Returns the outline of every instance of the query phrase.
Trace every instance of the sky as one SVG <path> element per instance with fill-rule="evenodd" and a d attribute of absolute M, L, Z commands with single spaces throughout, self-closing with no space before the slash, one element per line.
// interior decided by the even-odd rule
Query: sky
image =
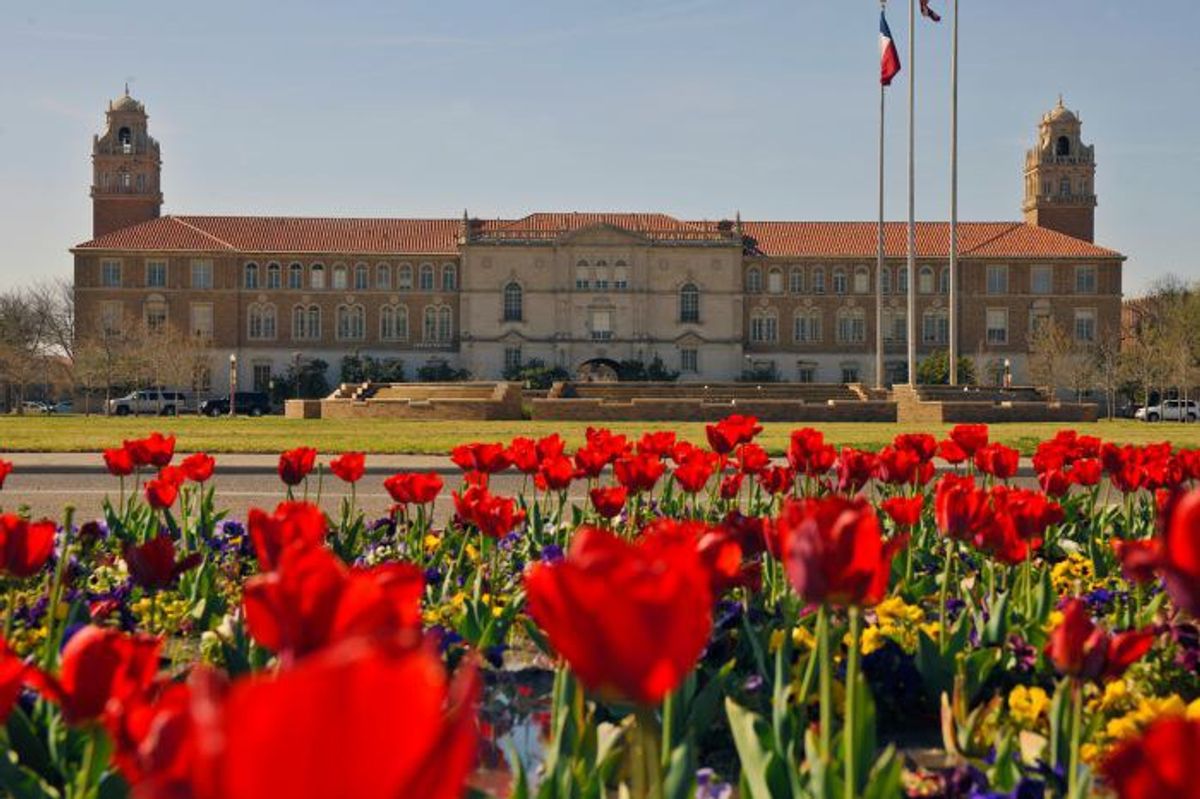
<path fill-rule="evenodd" d="M 72 273 L 69 246 L 90 239 L 90 147 L 109 99 L 121 95 L 125 80 L 150 113 L 150 130 L 162 145 L 164 213 L 322 215 L 514 217 L 543 210 L 660 211 L 691 219 L 871 220 L 877 215 L 878 3 L 873 0 L 436 0 L 270 0 L 110 3 L 0 0 L 0 289 Z M 1134 296 L 1164 274 L 1200 279 L 1200 46 L 1200 5 L 1191 0 L 961 0 L 960 220 L 1019 220 L 1024 151 L 1034 143 L 1037 121 L 1062 96 L 1083 119 L 1084 141 L 1095 144 L 1098 166 L 1097 242 L 1127 254 L 1125 293 Z M 949 218 L 949 0 L 931 0 L 946 18 L 939 26 L 917 18 L 916 206 L 918 219 Z M 887 13 L 906 68 L 888 92 L 886 215 L 907 218 L 908 3 L 892 0 Z"/>

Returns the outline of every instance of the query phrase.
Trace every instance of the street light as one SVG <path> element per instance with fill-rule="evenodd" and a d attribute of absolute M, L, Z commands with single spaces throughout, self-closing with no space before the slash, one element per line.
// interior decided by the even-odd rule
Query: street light
<path fill-rule="evenodd" d="M 293 371 L 293 376 L 295 395 L 296 400 L 300 399 L 300 385 L 301 381 L 300 374 L 300 367 L 303 354 L 299 350 L 293 353 L 294 366 Z"/>
<path fill-rule="evenodd" d="M 231 353 L 229 357 L 230 364 L 229 379 L 229 416 L 233 418 L 236 414 L 237 367 L 237 353 Z"/>

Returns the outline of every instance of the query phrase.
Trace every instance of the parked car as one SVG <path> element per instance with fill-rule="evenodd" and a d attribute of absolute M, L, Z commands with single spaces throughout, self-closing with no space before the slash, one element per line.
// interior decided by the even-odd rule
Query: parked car
<path fill-rule="evenodd" d="M 25 414 L 42 414 L 48 412 L 48 406 L 45 402 L 33 400 L 22 401 L 22 412 Z"/>
<path fill-rule="evenodd" d="M 269 396 L 262 392 L 236 392 L 234 409 L 237 414 L 257 417 L 262 415 L 271 413 L 272 408 Z M 228 396 L 207 399 L 199 407 L 199 413 L 212 417 L 230 414 L 230 404 Z"/>
<path fill-rule="evenodd" d="M 150 389 L 136 391 L 119 398 L 108 400 L 107 410 L 110 415 L 120 416 L 146 414 L 154 414 L 166 416 L 175 416 L 188 410 L 186 395 L 177 391 Z"/>
<path fill-rule="evenodd" d="M 1136 419 L 1152 422 L 1161 421 L 1181 421 L 1194 422 L 1200 419 L 1200 404 L 1192 400 L 1167 400 L 1156 404 L 1152 404 L 1144 408 L 1139 408 L 1135 413 Z"/>
<path fill-rule="evenodd" d="M 47 411 L 48 413 L 57 414 L 67 414 L 74 413 L 73 400 L 67 399 L 48 406 Z"/>

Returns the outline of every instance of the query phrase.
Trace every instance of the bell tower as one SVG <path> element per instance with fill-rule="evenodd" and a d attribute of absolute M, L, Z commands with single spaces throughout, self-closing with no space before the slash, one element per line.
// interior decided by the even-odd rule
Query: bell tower
<path fill-rule="evenodd" d="M 1081 119 L 1065 107 L 1060 96 L 1057 106 L 1042 117 L 1037 146 L 1027 152 L 1025 167 L 1025 198 L 1023 206 L 1025 223 L 1050 229 L 1090 242 L 1094 241 L 1094 218 L 1097 201 L 1094 188 L 1095 163 L 1093 146 L 1084 144 L 1081 139 Z"/>
<path fill-rule="evenodd" d="M 162 200 L 160 183 L 161 163 L 159 144 L 147 133 L 148 118 L 143 105 L 130 96 L 127 84 L 123 96 L 111 101 L 106 113 L 106 131 L 93 139 L 93 179 L 91 189 L 93 204 L 93 238 L 161 216 Z"/>

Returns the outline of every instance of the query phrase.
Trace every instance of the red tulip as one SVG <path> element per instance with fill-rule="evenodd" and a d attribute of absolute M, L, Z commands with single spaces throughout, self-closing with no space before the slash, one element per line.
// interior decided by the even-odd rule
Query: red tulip
<path fill-rule="evenodd" d="M 124 446 L 129 452 L 136 467 L 149 466 L 160 468 L 168 465 L 173 457 L 176 440 L 175 436 L 165 436 L 155 431 L 145 438 L 124 441 Z"/>
<path fill-rule="evenodd" d="M 970 457 L 955 441 L 949 439 L 939 442 L 938 449 L 938 456 L 952 465 L 957 465 L 966 461 Z"/>
<path fill-rule="evenodd" d="M 674 478 L 685 492 L 694 494 L 704 490 L 712 476 L 716 465 L 711 454 L 699 451 L 678 465 L 673 473 Z"/>
<path fill-rule="evenodd" d="M 12 513 L 0 515 L 0 571 L 18 579 L 28 578 L 41 571 L 53 551 L 56 528 L 55 522 L 47 520 L 33 522 Z"/>
<path fill-rule="evenodd" d="M 881 449 L 875 460 L 875 475 L 880 481 L 892 485 L 907 485 L 922 482 L 922 461 L 919 453 L 915 450 L 888 446 Z"/>
<path fill-rule="evenodd" d="M 892 497 L 885 500 L 881 503 L 881 507 L 899 528 L 910 528 L 919 523 L 924 503 L 924 497 L 920 495 L 909 497 Z"/>
<path fill-rule="evenodd" d="M 1157 537 L 1143 540 L 1125 540 L 1114 537 L 1111 542 L 1115 555 L 1121 564 L 1123 576 L 1129 581 L 1140 584 L 1146 584 L 1153 580 L 1162 560 L 1162 539 Z"/>
<path fill-rule="evenodd" d="M 670 536 L 648 534 L 631 543 L 602 530 L 584 527 L 576 531 L 568 557 L 552 564 L 536 563 L 525 575 L 528 612 L 547 635 L 552 645 L 588 689 L 648 706 L 655 705 L 679 685 L 695 665 L 708 640 L 712 624 L 710 578 L 695 547 Z"/>
<path fill-rule="evenodd" d="M 987 424 L 958 424 L 949 432 L 949 438 L 963 450 L 968 456 L 972 456 L 979 450 L 989 443 L 989 432 Z"/>
<path fill-rule="evenodd" d="M 192 553 L 177 561 L 175 547 L 171 538 L 166 535 L 159 535 L 140 545 L 127 544 L 123 551 L 123 557 L 128 567 L 130 576 L 134 583 L 149 591 L 160 591 L 172 586 L 181 574 L 199 565 L 204 557 L 199 553 Z"/>
<path fill-rule="evenodd" d="M 722 499 L 729 500 L 736 499 L 739 493 L 746 474 L 745 472 L 734 472 L 723 478 L 720 485 L 719 492 Z"/>
<path fill-rule="evenodd" d="M 682 545 L 694 547 L 708 573 L 713 597 L 717 597 L 734 588 L 744 587 L 752 591 L 760 591 L 762 576 L 761 563 L 754 561 L 744 562 L 745 551 L 741 542 L 745 531 L 741 526 L 724 524 L 717 526 L 698 521 L 680 521 L 675 519 L 661 518 L 644 527 L 640 534 L 678 540 Z"/>
<path fill-rule="evenodd" d="M 870 481 L 875 473 L 876 457 L 874 453 L 846 447 L 842 449 L 837 462 L 838 491 L 845 494 L 855 494 L 862 490 Z"/>
<path fill-rule="evenodd" d="M 194 669 L 187 682 L 176 682 L 166 679 L 155 680 L 149 687 L 126 700 L 119 713 L 110 714 L 105 720 L 105 727 L 114 745 L 112 760 L 129 784 L 137 787 L 133 795 L 154 799 L 158 797 L 196 797 L 186 787 L 196 756 L 196 725 L 192 719 L 193 685 L 204 680 L 212 685 L 219 681 L 215 674 L 202 666 Z"/>
<path fill-rule="evenodd" d="M 1102 476 L 1102 465 L 1100 461 L 1093 458 L 1074 461 L 1069 475 L 1073 483 L 1082 486 L 1094 486 L 1098 484 Z"/>
<path fill-rule="evenodd" d="M 497 539 L 509 534 L 525 520 L 525 512 L 517 508 L 514 499 L 492 495 L 484 485 L 470 485 L 461 494 L 453 491 L 452 496 L 458 516 L 462 522 L 474 525 L 483 535 Z"/>
<path fill-rule="evenodd" d="M 564 455 L 565 451 L 565 442 L 558 433 L 553 433 L 538 440 L 536 446 L 536 450 L 540 459 L 546 459 Z"/>
<path fill-rule="evenodd" d="M 1109 753 L 1103 762 L 1100 770 L 1108 784 L 1116 791 L 1119 799 L 1200 799 L 1200 782 L 1195 779 L 1193 770 L 1200 757 L 1200 720 L 1190 720 L 1180 717 L 1163 717 L 1152 722 L 1139 736 L 1119 742 Z"/>
<path fill-rule="evenodd" d="M 7 476 L 13 471 L 13 465 L 11 461 L 0 459 L 0 489 L 2 489 Z"/>
<path fill-rule="evenodd" d="M 645 433 L 636 445 L 636 451 L 640 454 L 657 456 L 661 458 L 671 453 L 676 443 L 676 433 L 672 431 L 656 431 Z"/>
<path fill-rule="evenodd" d="M 614 465 L 614 472 L 618 482 L 634 494 L 651 491 L 665 470 L 665 465 L 661 459 L 656 456 L 646 455 L 628 455 L 617 460 Z"/>
<path fill-rule="evenodd" d="M 546 490 L 561 491 L 568 489 L 576 474 L 576 470 L 571 460 L 560 454 L 542 459 L 537 475 Z"/>
<path fill-rule="evenodd" d="M 103 451 L 103 456 L 107 470 L 111 475 L 121 477 L 129 475 L 135 470 L 135 463 L 131 451 L 126 447 L 107 449 Z"/>
<path fill-rule="evenodd" d="M 800 474 L 809 474 L 810 463 L 825 446 L 823 433 L 815 429 L 807 427 L 793 431 L 790 436 L 789 444 L 786 454 L 788 462 L 795 471 Z"/>
<path fill-rule="evenodd" d="M 1049 470 L 1039 473 L 1038 478 L 1039 483 L 1043 490 L 1048 494 L 1057 497 L 1065 496 L 1069 492 L 1071 483 L 1071 479 L 1069 474 L 1059 469 L 1049 469 Z"/>
<path fill-rule="evenodd" d="M 103 714 L 116 712 L 122 703 L 151 685 L 157 671 L 161 644 L 158 638 L 140 634 L 131 635 L 105 628 L 86 626 L 73 635 L 62 650 L 60 674 L 57 678 L 38 672 L 34 678 L 35 684 L 47 698 L 60 705 L 67 723 L 77 725 L 97 719 Z"/>
<path fill-rule="evenodd" d="M 462 796 L 478 750 L 475 715 L 480 684 L 474 665 L 463 665 L 451 683 L 437 655 L 426 648 L 399 649 L 353 640 L 276 674 L 242 678 L 223 691 L 213 673 L 197 669 L 186 685 L 164 691 L 142 721 L 133 794 L 158 799 L 259 799 L 273 795 L 295 799 L 427 797 L 431 799 L 457 799 Z"/>
<path fill-rule="evenodd" d="M 507 451 L 507 458 L 517 470 L 525 474 L 533 474 L 537 471 L 540 461 L 536 442 L 532 439 L 518 436 L 511 441 Z"/>
<path fill-rule="evenodd" d="M 1008 480 L 1016 474 L 1019 466 L 1019 451 L 997 443 L 985 445 L 976 451 L 973 457 L 976 468 L 982 472 L 1000 480 Z"/>
<path fill-rule="evenodd" d="M 443 488 L 443 480 L 437 473 L 400 473 L 387 478 L 384 482 L 384 487 L 395 502 L 402 505 L 415 504 L 427 504 L 434 501 Z"/>
<path fill-rule="evenodd" d="M 789 466 L 776 466 L 765 469 L 758 474 L 757 478 L 759 483 L 766 492 L 772 495 L 784 494 L 790 492 L 795 486 L 796 474 Z"/>
<path fill-rule="evenodd" d="M 244 586 L 243 602 L 248 630 L 258 643 L 290 661 L 349 638 L 360 636 L 391 639 L 403 636 L 409 644 L 414 643 L 421 624 L 420 602 L 424 586 L 422 572 L 412 564 L 396 563 L 365 569 L 346 567 L 325 547 L 291 547 L 284 551 L 275 571 L 251 578 Z"/>
<path fill-rule="evenodd" d="M 1176 606 L 1196 617 L 1200 617 L 1200 490 L 1194 490 L 1182 496 L 1170 511 L 1162 536 L 1161 565 L 1163 577 L 1167 592 Z"/>
<path fill-rule="evenodd" d="M 282 502 L 271 515 L 254 507 L 249 512 L 247 520 L 248 531 L 261 569 L 266 572 L 275 569 L 283 552 L 293 545 L 312 546 L 322 544 L 326 535 L 326 519 L 320 508 L 313 504 L 301 502 Z"/>
<path fill-rule="evenodd" d="M 724 455 L 733 451 L 736 446 L 752 441 L 763 429 L 754 416 L 731 415 L 714 424 L 706 425 L 706 434 L 710 447 L 719 454 Z"/>
<path fill-rule="evenodd" d="M 788 578 L 796 592 L 806 601 L 839 605 L 875 605 L 886 595 L 892 558 L 907 539 L 900 537 L 884 542 L 875 511 L 864 499 L 848 500 L 839 496 L 787 502 L 776 524 L 782 558 Z"/>
<path fill-rule="evenodd" d="M 946 536 L 959 540 L 970 540 L 974 530 L 987 509 L 986 495 L 976 489 L 973 477 L 946 474 L 939 481 L 935 490 L 935 516 L 939 530 Z"/>
<path fill-rule="evenodd" d="M 298 447 L 280 454 L 278 466 L 278 473 L 282 482 L 289 486 L 294 486 L 303 481 L 314 468 L 317 454 L 316 449 L 309 447 Z"/>
<path fill-rule="evenodd" d="M 203 483 L 210 479 L 215 469 L 215 459 L 207 454 L 198 452 L 188 456 L 181 461 L 180 467 L 187 479 L 197 483 Z"/>
<path fill-rule="evenodd" d="M 146 500 L 151 507 L 159 510 L 168 509 L 175 503 L 181 485 L 170 476 L 164 477 L 160 476 L 146 482 L 144 488 Z"/>
<path fill-rule="evenodd" d="M 492 474 L 500 472 L 508 468 L 511 464 L 507 450 L 503 445 L 496 443 L 473 443 L 456 446 L 451 453 L 451 460 L 465 472 L 475 471 L 485 474 Z"/>
<path fill-rule="evenodd" d="M 1046 655 L 1059 673 L 1086 680 L 1104 681 L 1120 677 L 1127 668 L 1147 653 L 1153 642 L 1154 632 L 1147 630 L 1126 632 L 1110 635 L 1094 624 L 1083 601 L 1073 597 L 1063 608 L 1063 620 L 1051 633 L 1045 649 Z"/>
<path fill-rule="evenodd" d="M 619 515 L 625 506 L 628 494 L 627 490 L 624 486 L 616 485 L 616 486 L 592 488 L 589 494 L 591 502 L 599 515 L 610 520 Z"/>
<path fill-rule="evenodd" d="M 361 452 L 347 452 L 331 460 L 329 466 L 334 475 L 344 482 L 353 484 L 360 480 L 365 472 L 365 455 Z"/>
<path fill-rule="evenodd" d="M 574 456 L 574 462 L 581 475 L 588 478 L 595 478 L 599 476 L 610 461 L 609 453 L 602 449 L 589 446 L 585 446 L 578 449 Z"/>
<path fill-rule="evenodd" d="M 606 428 L 596 428 L 588 427 L 585 432 L 586 446 L 595 449 L 604 455 L 610 462 L 627 453 L 632 449 L 625 435 L 614 434 Z"/>
<path fill-rule="evenodd" d="M 926 462 L 931 461 L 937 452 L 938 445 L 936 439 L 931 435 L 922 433 L 898 434 L 893 441 L 893 447 L 902 450 L 907 450 L 916 454 L 921 461 Z"/>
<path fill-rule="evenodd" d="M 757 473 L 766 468 L 770 463 L 770 457 L 764 448 L 754 443 L 747 443 L 738 447 L 736 451 L 736 460 L 739 471 L 746 474 L 752 474 Z"/>
<path fill-rule="evenodd" d="M 27 680 L 29 669 L 25 662 L 10 651 L 5 641 L 0 637 L 0 724 L 5 723 Z"/>

